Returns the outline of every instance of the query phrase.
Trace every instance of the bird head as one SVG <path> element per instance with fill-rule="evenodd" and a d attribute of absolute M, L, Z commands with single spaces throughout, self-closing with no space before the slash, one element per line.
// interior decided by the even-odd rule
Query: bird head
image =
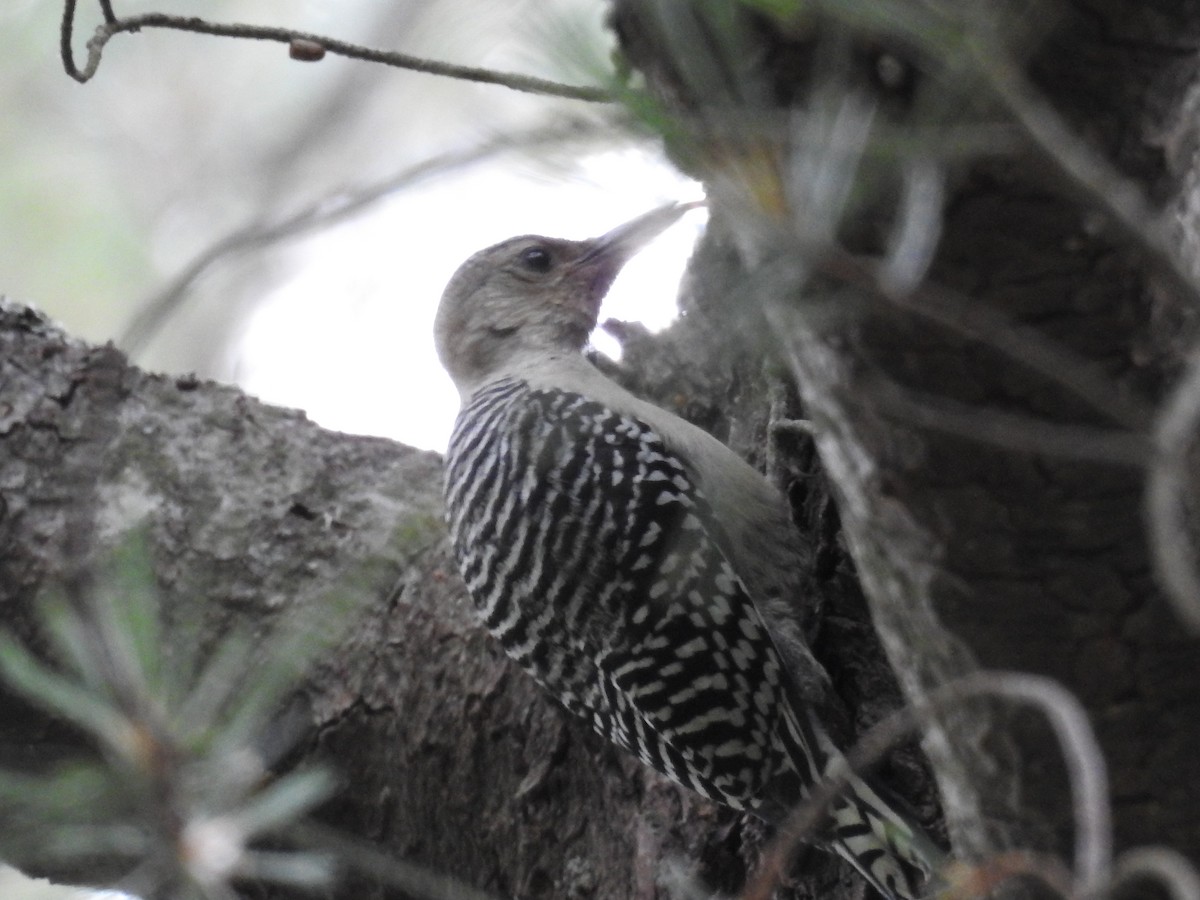
<path fill-rule="evenodd" d="M 633 255 L 699 202 L 662 206 L 591 240 L 573 241 L 530 235 L 514 237 L 474 254 L 454 273 L 442 296 L 435 322 L 435 338 L 438 356 L 462 393 L 519 361 L 562 352 L 580 352 L 597 323 L 600 304 L 621 268 Z"/>

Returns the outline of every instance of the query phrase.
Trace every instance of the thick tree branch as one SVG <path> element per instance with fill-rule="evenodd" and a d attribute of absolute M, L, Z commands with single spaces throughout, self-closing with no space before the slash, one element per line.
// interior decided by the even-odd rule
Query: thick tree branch
<path fill-rule="evenodd" d="M 1167 532 L 1175 592 L 1195 604 L 1195 466 L 1193 377 L 1166 403 L 1196 335 L 1195 246 L 1173 247 L 1164 222 L 1195 213 L 1186 191 L 1195 183 L 1194 129 L 1180 126 L 1172 158 L 1182 172 L 1163 171 L 1163 125 L 1191 108 L 1196 72 L 1180 61 L 1179 46 L 1200 42 L 1200 20 L 1183 7 L 1146 9 L 1116 2 L 1052 5 L 1005 5 L 824 0 L 811 4 L 749 3 L 756 11 L 722 19 L 696 3 L 615 1 L 617 29 L 655 97 L 688 124 L 675 155 L 709 187 L 712 214 L 697 272 L 687 310 L 740 324 L 765 311 L 757 349 L 777 338 L 795 376 L 801 406 L 790 414 L 813 420 L 821 459 L 838 499 L 839 522 L 885 646 L 909 697 L 916 701 L 978 665 L 1046 674 L 1071 687 L 1093 716 L 1112 774 L 1117 841 L 1168 841 L 1194 854 L 1200 843 L 1194 817 L 1198 730 L 1186 724 L 1195 710 L 1196 646 L 1155 582 L 1143 516 L 1146 475 L 1155 481 L 1156 534 Z M 1045 734 L 971 718 L 933 730 L 928 744 L 959 851 L 982 854 L 1030 844 L 1067 851 L 1064 778 Z M 888 158 L 897 131 L 966 126 L 981 120 L 1008 122 L 1023 134 L 1022 150 L 998 161 L 981 152 L 973 164 L 947 163 L 936 138 Z M 727 105 L 741 111 L 741 136 L 720 127 Z M 937 167 L 919 198 L 912 167 Z M 792 109 L 802 110 L 790 135 L 774 125 Z M 884 62 L 908 78 L 881 78 Z M 746 108 L 774 127 L 756 130 Z M 1170 759 L 1171 779 L 1150 761 Z"/>
<path fill-rule="evenodd" d="M 132 524 L 143 523 L 165 622 L 194 623 L 194 629 L 164 630 L 163 653 L 177 671 L 188 658 L 210 659 L 223 638 L 238 632 L 253 636 L 252 660 L 269 652 L 264 636 L 275 623 L 304 623 L 327 634 L 337 619 L 330 597 L 358 596 L 360 613 L 259 749 L 273 779 L 297 764 L 325 764 L 343 776 L 340 789 L 319 813 L 325 825 L 379 848 L 368 860 L 357 841 L 327 843 L 311 832 L 294 835 L 304 846 L 351 852 L 367 875 L 346 875 L 330 896 L 381 899 L 407 878 L 410 888 L 423 882 L 413 866 L 385 864 L 388 856 L 502 895 L 652 899 L 663 859 L 725 856 L 716 811 L 593 738 L 586 724 L 569 719 L 503 657 L 475 622 L 444 544 L 438 456 L 385 441 L 324 431 L 295 412 L 268 407 L 227 387 L 140 373 L 115 351 L 71 341 L 34 312 L 0 302 L 0 619 L 28 645 L 39 648 L 35 597 L 79 561 L 67 559 L 62 524 L 81 515 L 79 483 L 96 497 L 94 533 L 101 550 Z M 0 685 L 0 769 L 39 773 L 89 752 L 89 742 Z M 95 883 L 117 878 L 110 854 L 57 862 L 40 832 L 0 803 L 0 854 L 62 880 Z M 240 694 L 258 689 L 259 674 L 233 671 L 230 686 Z M 66 803 L 68 816 L 104 816 L 105 805 Z M 109 828 L 94 831 L 111 843 L 129 830 Z"/>

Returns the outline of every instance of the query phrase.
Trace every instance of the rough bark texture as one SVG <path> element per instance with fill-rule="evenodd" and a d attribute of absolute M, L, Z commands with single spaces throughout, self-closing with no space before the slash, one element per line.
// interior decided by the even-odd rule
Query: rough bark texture
<path fill-rule="evenodd" d="M 1084 701 L 1100 734 L 1112 775 L 1118 846 L 1161 842 L 1200 857 L 1200 822 L 1195 815 L 1200 785 L 1200 643 L 1185 633 L 1151 578 L 1143 519 L 1143 478 L 1132 468 L 1016 452 L 914 425 L 884 405 L 879 380 L 973 407 L 1073 424 L 1108 424 L 1107 418 L 1019 360 L 846 286 L 810 284 L 803 295 L 755 298 L 767 310 L 798 383 L 805 414 L 816 421 L 821 461 L 835 487 L 844 531 L 884 643 L 908 695 L 915 697 L 976 666 L 1046 674 L 1060 680 Z M 1195 334 L 1194 299 L 1167 288 L 1150 265 L 1063 177 L 1029 159 L 975 165 L 962 174 L 947 205 L 942 242 L 929 278 L 1017 325 L 1029 326 L 1095 365 L 1118 391 L 1159 404 Z M 1186 119 L 1195 91 L 1194 53 L 1200 21 L 1192 4 L 1097 3 L 1045 6 L 1038 21 L 1054 24 L 1027 64 L 1029 73 L 1056 110 L 1104 157 L 1180 218 L 1184 257 L 1195 258 L 1195 125 Z M 1011 720 L 983 707 L 948 716 L 931 744 L 959 849 L 984 853 L 1017 841 L 1069 855 L 1069 802 L 1061 756 L 1046 730 L 1025 716 Z M 695 94 L 699 80 L 678 62 L 689 50 L 634 2 L 616 3 L 616 20 L 624 43 L 666 102 L 697 109 L 716 98 Z M 711 316 L 752 273 L 734 247 L 745 249 L 744 218 L 718 204 L 696 267 L 707 265 L 691 309 Z M 738 59 L 783 97 L 790 97 L 808 37 L 757 19 L 752 30 L 762 50 L 757 60 Z M 882 99 L 898 123 L 925 87 L 920 63 L 898 103 Z M 882 47 L 865 39 L 859 59 L 875 62 Z M 720 176 L 720 157 L 707 168 L 701 151 L 698 176 Z M 856 86 L 871 82 L 867 68 L 844 76 Z M 902 59 L 913 54 L 883 45 Z"/>
<path fill-rule="evenodd" d="M 236 624 L 264 629 L 348 585 L 374 599 L 343 645 L 309 681 L 292 764 L 328 759 L 347 781 L 322 818 L 397 854 L 506 896 L 655 899 L 668 863 L 678 861 L 718 889 L 736 890 L 763 837 L 757 829 L 678 790 L 620 755 L 547 702 L 472 623 L 443 541 L 437 457 L 382 441 L 324 432 L 296 413 L 267 407 L 228 388 L 142 374 L 114 350 L 75 344 L 30 311 L 0 306 L 0 617 L 21 635 L 33 636 L 31 609 L 37 589 L 63 569 L 63 522 L 94 508 L 99 543 L 145 519 L 167 611 L 202 608 L 212 642 Z M 1097 418 L 1060 388 L 998 352 L 841 288 L 774 308 L 775 361 L 764 363 L 764 332 L 730 230 L 736 218 L 716 205 L 709 234 L 693 261 L 687 318 L 661 339 L 626 330 L 624 379 L 729 441 L 774 477 L 819 549 L 811 618 L 816 646 L 861 727 L 901 701 L 887 659 L 912 697 L 976 665 L 1052 674 L 1082 697 L 1099 729 L 1112 779 L 1120 846 L 1162 842 L 1200 858 L 1200 645 L 1183 633 L 1152 582 L 1145 546 L 1140 477 L 1134 470 L 1021 454 L 914 426 L 874 402 L 875 375 L 975 405 L 1075 423 Z M 956 186 L 932 277 L 1093 359 L 1120 387 L 1160 400 L 1194 334 L 1192 307 L 1156 282 L 1146 262 L 1042 167 L 1020 160 L 972 168 Z M 1181 216 L 1180 243 L 1195 254 L 1196 143 L 1190 110 L 1200 13 L 1188 4 L 1103 3 L 1054 7 L 1062 16 L 1029 65 L 1054 105 L 1101 151 Z M 1054 744 L 1032 718 L 1002 716 L 990 705 L 948 714 L 931 750 L 959 849 L 978 850 L 1032 840 L 1061 851 L 1068 847 L 1064 775 Z M 0 764 L 23 765 L 79 750 L 79 737 L 0 690 Z M 705 100 L 674 91 L 669 54 L 639 27 L 638 2 L 613 4 L 626 51 L 671 101 L 690 108 Z M 746 64 L 763 65 L 780 98 L 794 98 L 805 71 L 786 42 L 763 23 Z M 858 897 L 862 884 L 828 856 L 805 857 L 789 896 Z M 937 802 L 919 758 L 899 753 L 883 774 L 933 823 Z M 818 444 L 796 435 L 768 438 L 770 420 L 802 413 L 818 423 Z M 331 893 L 340 897 L 402 897 L 396 890 L 354 880 Z"/>
<path fill-rule="evenodd" d="M 61 537 L 65 520 L 87 509 L 89 486 L 95 487 L 101 545 L 138 522 L 146 522 L 167 616 L 200 606 L 212 642 L 236 624 L 264 634 L 274 620 L 295 616 L 336 590 L 360 591 L 375 598 L 347 640 L 313 677 L 305 694 L 306 720 L 287 727 L 302 735 L 288 762 L 329 761 L 347 784 L 322 815 L 330 823 L 373 840 L 386 850 L 506 896 L 654 897 L 658 863 L 665 857 L 723 859 L 721 816 L 623 757 L 551 704 L 520 672 L 512 668 L 473 622 L 443 541 L 439 457 L 384 441 L 323 431 L 294 411 L 267 407 L 230 388 L 141 373 L 114 350 L 74 343 L 31 311 L 5 304 L 0 310 L 0 479 L 4 500 L 0 531 L 0 607 L 5 625 L 34 640 L 32 605 L 39 588 L 63 569 Z M 80 751 L 80 736 L 49 721 L 6 691 L 0 691 L 0 762 L 19 767 Z M 336 897 L 402 896 L 393 890 L 357 883 L 336 892 Z M 58 874 L 85 881 L 90 873 L 68 869 Z"/>

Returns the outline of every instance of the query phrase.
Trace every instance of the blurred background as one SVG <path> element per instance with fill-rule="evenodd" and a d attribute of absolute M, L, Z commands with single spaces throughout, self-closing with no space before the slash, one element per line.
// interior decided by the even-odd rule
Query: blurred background
<path fill-rule="evenodd" d="M 285 45 L 154 29 L 112 38 L 95 78 L 82 86 L 65 75 L 58 54 L 59 3 L 7 0 L 0 7 L 0 295 L 42 309 L 80 339 L 115 342 L 145 368 L 233 382 L 266 401 L 302 409 L 327 428 L 391 437 L 422 448 L 444 449 L 458 401 L 432 350 L 431 322 L 442 287 L 459 263 L 476 250 L 515 234 L 534 232 L 572 238 L 593 236 L 664 201 L 696 198 L 701 191 L 666 165 L 652 137 L 640 135 L 614 109 L 326 56 L 318 64 L 292 61 Z M 573 84 L 601 84 L 612 70 L 604 0 L 409 0 L 403 3 L 242 0 L 124 0 L 118 15 L 152 11 L 291 28 L 417 56 L 544 77 Z M 677 281 L 705 215 L 691 214 L 626 269 L 601 314 L 661 328 L 674 317 Z M 101 16 L 95 4 L 82 3 L 74 41 L 78 61 Z"/>

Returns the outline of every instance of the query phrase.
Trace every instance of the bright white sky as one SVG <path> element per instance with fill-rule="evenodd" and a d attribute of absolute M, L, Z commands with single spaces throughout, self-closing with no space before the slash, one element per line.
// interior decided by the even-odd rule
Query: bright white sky
<path fill-rule="evenodd" d="M 444 451 L 458 406 L 457 393 L 435 357 L 432 336 L 433 318 L 443 287 L 459 264 L 478 249 L 518 234 L 537 233 L 574 239 L 591 237 L 667 201 L 697 199 L 701 189 L 646 152 L 627 150 L 600 154 L 583 161 L 583 177 L 566 180 L 489 165 L 405 191 L 374 213 L 301 244 L 296 275 L 264 300 L 249 323 L 239 350 L 238 382 L 266 402 L 302 408 L 320 425 L 339 430 L 390 437 L 421 448 Z M 601 317 L 640 321 L 653 330 L 664 328 L 677 315 L 676 296 L 682 270 L 705 220 L 704 212 L 695 210 L 627 265 L 602 308 Z M 595 345 L 615 355 L 616 343 L 598 331 Z"/>

